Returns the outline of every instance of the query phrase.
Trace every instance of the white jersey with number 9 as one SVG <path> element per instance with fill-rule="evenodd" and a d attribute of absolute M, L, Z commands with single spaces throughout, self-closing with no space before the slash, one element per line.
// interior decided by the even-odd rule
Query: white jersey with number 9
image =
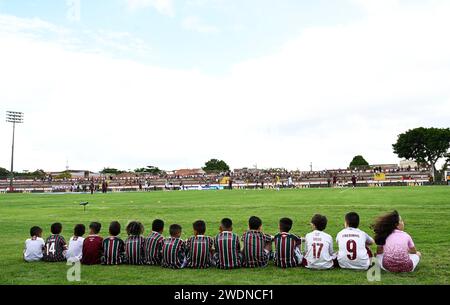
<path fill-rule="evenodd" d="M 356 228 L 349 228 L 344 229 L 337 234 L 336 241 L 339 247 L 338 257 L 338 262 L 341 268 L 352 269 L 360 269 L 364 270 L 369 268 L 370 264 L 370 260 L 366 246 L 368 243 L 371 244 L 373 243 L 373 239 L 367 234 L 361 230 Z"/>

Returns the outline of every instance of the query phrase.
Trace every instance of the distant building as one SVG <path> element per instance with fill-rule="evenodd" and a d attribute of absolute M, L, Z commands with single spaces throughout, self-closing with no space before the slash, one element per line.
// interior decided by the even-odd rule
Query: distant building
<path fill-rule="evenodd" d="M 398 169 L 399 167 L 399 165 L 397 164 L 374 164 L 369 166 L 372 168 L 381 168 L 383 170 L 389 170 Z"/>
<path fill-rule="evenodd" d="M 182 177 L 193 176 L 197 176 L 206 174 L 206 172 L 202 169 L 180 169 L 174 171 L 174 175 Z"/>
<path fill-rule="evenodd" d="M 52 172 L 46 173 L 52 176 L 57 176 L 62 174 L 66 172 L 68 172 L 70 173 L 72 178 L 74 179 L 78 179 L 82 178 L 87 179 L 92 178 L 96 178 L 100 177 L 100 174 L 99 173 L 95 173 L 88 170 L 67 170 L 63 171 L 57 172 Z"/>
<path fill-rule="evenodd" d="M 400 161 L 400 167 L 402 168 L 406 168 L 411 167 L 409 168 L 414 168 L 418 167 L 418 166 L 417 162 L 410 160 L 404 160 Z"/>

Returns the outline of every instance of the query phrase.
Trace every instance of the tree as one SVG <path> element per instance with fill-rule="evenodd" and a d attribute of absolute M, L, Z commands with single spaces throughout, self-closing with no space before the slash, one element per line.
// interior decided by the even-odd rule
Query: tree
<path fill-rule="evenodd" d="M 135 169 L 134 173 L 148 173 L 153 175 L 157 175 L 163 172 L 157 167 L 153 166 L 148 166 L 144 168 Z"/>
<path fill-rule="evenodd" d="M 59 174 L 54 178 L 58 179 L 71 179 L 72 177 L 71 173 L 69 171 L 65 171 Z"/>
<path fill-rule="evenodd" d="M 363 156 L 359 155 L 358 155 L 354 157 L 350 163 L 349 168 L 352 169 L 356 168 L 357 169 L 365 169 L 369 167 L 369 163 L 365 160 Z"/>
<path fill-rule="evenodd" d="M 99 172 L 102 174 L 117 174 L 115 175 L 120 174 L 126 172 L 124 171 L 113 168 L 105 168 L 101 171 Z"/>
<path fill-rule="evenodd" d="M 206 172 L 212 172 L 217 171 L 222 172 L 229 171 L 230 169 L 230 168 L 226 162 L 222 160 L 215 159 L 211 159 L 205 163 L 205 165 L 202 169 Z"/>
<path fill-rule="evenodd" d="M 435 167 L 438 160 L 447 156 L 448 156 L 450 145 L 450 128 L 425 128 L 421 127 L 406 131 L 406 132 L 399 135 L 397 141 L 393 146 L 394 153 L 396 153 L 400 158 L 404 158 L 409 160 L 413 160 L 419 163 L 424 163 L 430 166 L 430 173 L 434 180 L 435 177 L 436 167 Z"/>
<path fill-rule="evenodd" d="M 8 178 L 10 173 L 7 169 L 0 167 L 0 179 L 4 179 Z"/>

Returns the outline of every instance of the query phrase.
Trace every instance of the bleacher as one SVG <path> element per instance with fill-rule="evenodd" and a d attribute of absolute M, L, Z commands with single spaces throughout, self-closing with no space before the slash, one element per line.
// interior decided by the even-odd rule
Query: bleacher
<path fill-rule="evenodd" d="M 333 170 L 308 172 L 279 170 L 260 170 L 256 172 L 230 172 L 230 177 L 235 188 L 256 188 L 295 187 L 299 188 L 322 187 L 329 187 L 329 181 L 336 177 L 338 187 L 350 185 L 353 174 L 357 177 L 357 186 L 391 186 L 424 185 L 429 184 L 429 169 L 399 169 L 381 171 L 385 178 L 381 181 L 374 178 L 376 172 L 372 170 L 361 171 L 341 170 Z M 194 188 L 198 186 L 217 186 L 226 174 L 208 174 L 188 176 L 165 175 L 157 176 L 139 175 L 124 177 L 108 177 L 92 179 L 64 179 L 24 180 L 18 179 L 14 180 L 14 192 L 37 193 L 66 192 L 90 192 L 90 182 L 94 182 L 95 189 L 100 191 L 102 179 L 107 179 L 109 191 L 132 191 L 177 190 L 181 188 Z M 3 178 L 0 182 L 0 192 L 5 193 L 9 188 L 9 180 Z M 289 176 L 292 180 L 292 185 L 288 185 Z"/>

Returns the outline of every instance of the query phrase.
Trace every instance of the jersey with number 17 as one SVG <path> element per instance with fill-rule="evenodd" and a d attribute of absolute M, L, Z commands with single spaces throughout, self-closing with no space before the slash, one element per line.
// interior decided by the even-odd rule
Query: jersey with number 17
<path fill-rule="evenodd" d="M 334 264 L 333 259 L 334 259 L 333 246 L 333 240 L 331 236 L 323 231 L 316 230 L 312 232 L 305 235 L 306 252 L 305 257 L 307 263 L 306 267 L 312 269 L 328 269 L 332 268 Z"/>

